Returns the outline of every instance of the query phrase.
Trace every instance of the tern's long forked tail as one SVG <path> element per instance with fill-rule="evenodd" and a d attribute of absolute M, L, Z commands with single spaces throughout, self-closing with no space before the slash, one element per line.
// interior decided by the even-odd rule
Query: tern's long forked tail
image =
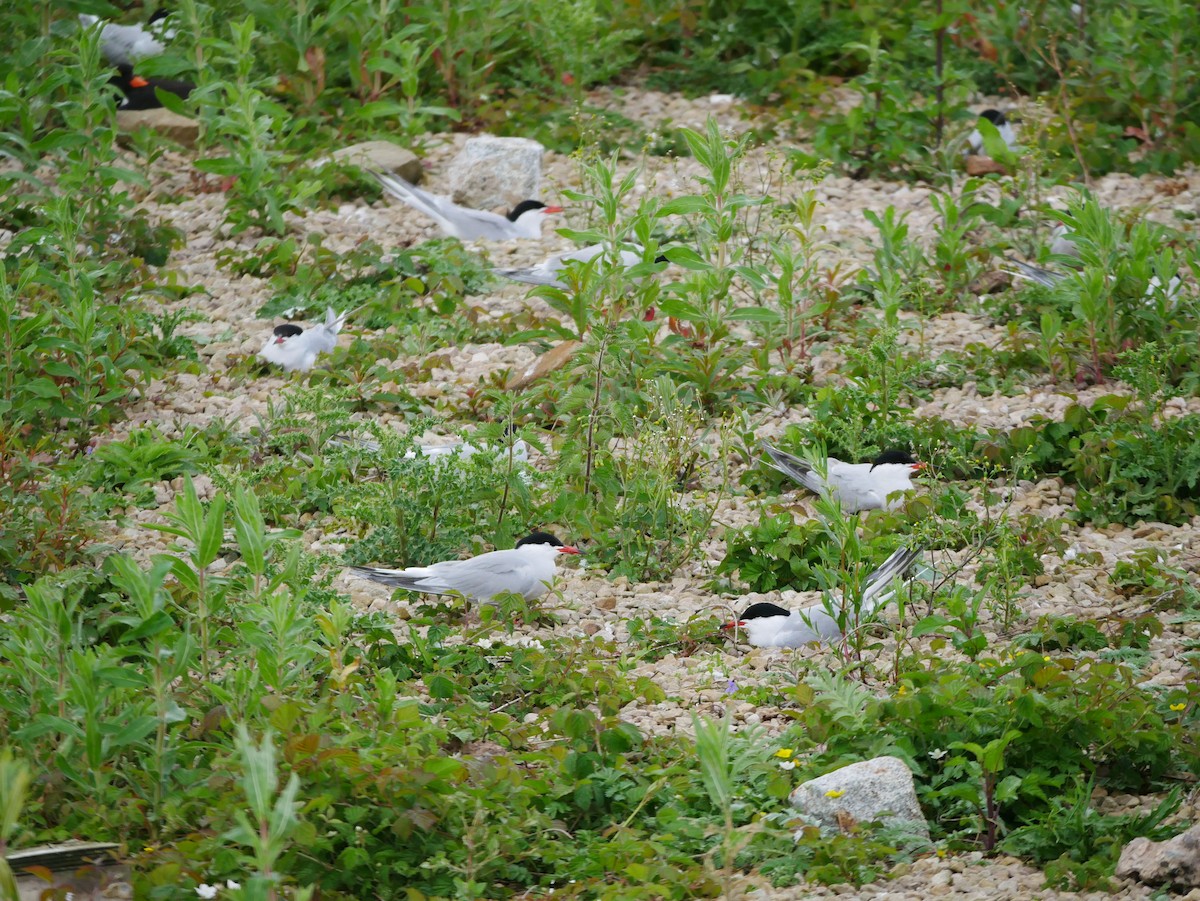
<path fill-rule="evenodd" d="M 1002 270 L 1020 278 L 1048 287 L 1053 287 L 1068 278 L 1065 274 L 1030 265 L 1021 261 L 1006 257 Z"/>
<path fill-rule="evenodd" d="M 787 476 L 814 493 L 821 493 L 826 487 L 824 481 L 814 469 L 813 465 L 804 459 L 782 451 L 770 445 L 763 443 L 763 447 L 769 457 L 768 464 L 777 471 Z"/>
<path fill-rule="evenodd" d="M 440 589 L 429 584 L 431 580 L 427 571 L 421 568 L 406 570 L 397 570 L 375 567 L 353 566 L 349 569 L 355 574 L 368 580 L 393 587 L 403 588 L 417 592 L 434 594 L 449 592 L 449 588 L 444 587 Z"/>
<path fill-rule="evenodd" d="M 402 178 L 375 170 L 365 170 L 378 181 L 385 193 L 428 214 L 437 214 L 437 210 L 430 205 L 424 193 Z"/>
<path fill-rule="evenodd" d="M 919 557 L 920 549 L 899 548 L 875 570 L 867 576 L 866 583 L 863 593 L 861 608 L 862 615 L 869 615 L 892 598 L 896 592 L 887 590 L 896 577 L 905 578 Z"/>
<path fill-rule="evenodd" d="M 565 283 L 560 280 L 555 273 L 549 271 L 543 267 L 529 267 L 525 268 L 494 268 L 490 271 L 496 275 L 517 282 L 539 286 L 546 286 L 562 288 L 566 287 Z"/>
<path fill-rule="evenodd" d="M 770 465 L 778 471 L 798 481 L 803 482 L 807 476 L 813 473 L 813 465 L 798 457 L 780 450 L 763 442 L 762 446 L 770 458 Z"/>

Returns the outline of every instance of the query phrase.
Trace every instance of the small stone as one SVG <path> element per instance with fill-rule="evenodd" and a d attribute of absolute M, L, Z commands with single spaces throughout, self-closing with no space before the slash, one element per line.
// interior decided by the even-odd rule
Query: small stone
<path fill-rule="evenodd" d="M 566 339 L 540 356 L 522 372 L 513 376 L 506 387 L 510 390 L 520 390 L 541 378 L 559 369 L 568 362 L 575 352 L 582 344 L 578 341 Z"/>
<path fill-rule="evenodd" d="M 586 636 L 592 636 L 598 633 L 602 628 L 597 622 L 589 621 L 582 624 L 582 630 Z"/>
<path fill-rule="evenodd" d="M 164 108 L 142 110 L 118 110 L 116 114 L 117 125 L 120 132 L 128 134 L 142 128 L 146 128 L 188 148 L 194 147 L 199 133 L 199 123 L 195 120 L 175 113 Z"/>
<path fill-rule="evenodd" d="M 993 294 L 1011 288 L 1013 278 L 1009 273 L 998 271 L 990 271 L 982 274 L 969 284 L 968 291 L 980 296 Z"/>
<path fill-rule="evenodd" d="M 968 155 L 965 160 L 966 173 L 970 176 L 980 176 L 988 174 L 996 174 L 1005 175 L 1009 173 L 1006 167 L 986 156 Z"/>
<path fill-rule="evenodd" d="M 414 153 L 406 148 L 387 140 L 373 140 L 352 145 L 335 151 L 328 157 L 318 161 L 315 165 L 319 166 L 331 159 L 337 161 L 350 163 L 364 168 L 379 170 L 397 175 L 412 184 L 418 184 L 424 176 L 424 170 L 420 160 Z"/>
<path fill-rule="evenodd" d="M 609 611 L 615 610 L 617 602 L 616 596 L 608 596 L 599 599 L 595 602 L 595 606 L 599 609 Z"/>

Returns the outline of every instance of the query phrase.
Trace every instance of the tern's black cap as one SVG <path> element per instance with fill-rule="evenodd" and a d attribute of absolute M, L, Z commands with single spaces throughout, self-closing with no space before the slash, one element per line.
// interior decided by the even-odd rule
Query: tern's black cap
<path fill-rule="evenodd" d="M 872 461 L 872 467 L 883 464 L 913 464 L 917 462 L 907 450 L 896 448 L 884 450 Z"/>
<path fill-rule="evenodd" d="M 540 531 L 534 531 L 529 535 L 519 540 L 516 544 L 517 548 L 527 545 L 545 544 L 558 547 L 564 546 L 563 542 L 551 533 Z"/>
<path fill-rule="evenodd" d="M 516 205 L 507 215 L 508 220 L 516 222 L 519 217 L 525 213 L 531 211 L 545 208 L 547 205 L 539 201 L 531 200 L 525 200 Z"/>
<path fill-rule="evenodd" d="M 760 602 L 752 605 L 744 611 L 739 620 L 746 620 L 771 617 L 776 616 L 791 616 L 789 611 L 777 605 L 770 603 Z"/>
<path fill-rule="evenodd" d="M 286 323 L 274 327 L 273 334 L 279 338 L 288 338 L 295 337 L 303 333 L 304 329 L 301 327 L 292 323 Z"/>

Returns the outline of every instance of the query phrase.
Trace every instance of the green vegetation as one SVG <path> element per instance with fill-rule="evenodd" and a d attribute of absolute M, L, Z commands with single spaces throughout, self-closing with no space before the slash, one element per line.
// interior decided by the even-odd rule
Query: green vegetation
<path fill-rule="evenodd" d="M 1193 223 L 1180 213 L 1176 231 L 1072 188 L 1057 209 L 1046 198 L 1107 171 L 1168 174 L 1200 153 L 1200 60 L 1185 44 L 1200 15 L 1186 0 L 1100 0 L 1075 18 L 1055 5 L 978 11 L 958 2 L 811 4 L 508 0 L 410 6 L 393 1 L 175 3 L 176 39 L 141 71 L 194 79 L 195 94 L 170 106 L 201 123 L 190 184 L 160 178 L 169 143 L 146 133 L 118 140 L 109 70 L 76 12 L 117 13 L 101 0 L 14 8 L 0 44 L 0 652 L 0 850 L 74 837 L 117 840 L 140 898 L 190 899 L 206 884 L 226 898 L 735 898 L 761 882 L 870 882 L 931 849 L 868 823 L 832 837 L 796 821 L 786 799 L 796 782 L 878 753 L 896 754 L 912 766 L 936 851 L 1016 854 L 1065 888 L 1105 887 L 1122 842 L 1177 832 L 1182 786 L 1200 776 L 1200 654 L 1180 629 L 1200 617 L 1193 560 L 1161 536 L 1200 513 L 1198 254 Z M 303 226 L 309 212 L 379 195 L 353 167 L 308 165 L 338 146 L 387 133 L 413 142 L 448 127 L 532 135 L 577 157 L 569 239 L 643 248 L 642 262 L 626 270 L 612 253 L 567 266 L 563 287 L 536 288 L 524 309 L 492 315 L 489 261 L 454 239 L 395 249 L 368 240 L 346 249 Z M 219 272 L 263 287 L 245 318 L 355 309 L 354 332 L 316 370 L 261 389 L 269 371 L 244 353 L 209 354 L 201 285 L 171 265 L 184 233 L 152 212 L 200 193 L 220 193 Z M 514 600 L 456 619 L 439 603 L 373 613 L 335 577 L 350 563 L 418 564 L 508 546 L 537 526 L 586 546 L 586 566 L 536 604 Z M 768 675 L 738 657 L 717 631 L 756 592 L 847 590 L 898 546 L 922 546 L 928 564 L 881 618 L 819 653 L 784 653 Z M 760 433 L 786 448 L 859 460 L 902 446 L 931 466 L 920 490 L 897 509 L 850 517 L 821 498 L 802 517 L 788 483 L 758 462 Z M 650 84 L 692 92 L 735 91 L 773 114 L 756 129 L 645 127 L 591 105 L 590 88 L 613 85 L 641 66 Z M 876 238 L 855 273 L 825 227 L 820 184 L 832 169 L 931 185 L 932 236 L 894 206 L 861 212 Z M 1025 152 L 998 155 L 1011 173 L 966 178 L 955 172 L 975 91 L 1021 95 Z M 1088 583 L 1119 615 L 1027 617 L 1029 595 L 1099 561 L 1068 547 L 1080 533 L 1151 536 Z M 443 384 L 450 348 L 487 343 L 543 349 L 575 342 L 556 375 L 513 392 L 502 369 L 469 386 Z M 1033 389 L 1073 396 L 1063 412 L 968 426 L 919 407 L 971 382 L 995 401 Z M 1056 285 L 977 286 L 1015 249 L 1066 274 Z M 643 192 L 635 153 L 684 156 L 695 181 Z M 243 398 L 252 414 L 163 412 L 185 380 L 202 380 L 203 399 Z M 945 350 L 930 323 L 951 312 L 987 325 L 989 340 Z M 414 451 L 426 432 L 460 436 L 489 451 L 435 463 Z M 652 602 L 707 579 L 711 604 L 677 623 Z M 837 78 L 858 102 L 812 119 L 800 113 Z M 1123 791 L 1142 796 L 1141 815 L 1103 813 L 1095 799 Z M 1047 232 L 1068 225 L 1079 259 L 1050 257 Z M 638 712 L 680 703 L 673 728 L 651 728 Z M 1178 674 L 1144 678 L 1168 636 Z M 1040 484 L 1062 485 L 1053 513 L 1025 503 Z M 741 702 L 779 710 L 767 727 L 745 725 Z M 785 154 L 757 146 L 784 134 Z"/>

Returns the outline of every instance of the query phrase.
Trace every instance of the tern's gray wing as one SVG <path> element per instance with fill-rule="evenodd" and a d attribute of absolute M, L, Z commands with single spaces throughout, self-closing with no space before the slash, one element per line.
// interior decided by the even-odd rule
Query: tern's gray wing
<path fill-rule="evenodd" d="M 589 246 L 552 255 L 534 267 L 491 270 L 496 274 L 505 278 L 524 283 L 565 289 L 567 285 L 558 277 L 569 262 L 576 261 L 586 263 L 603 253 L 606 248 L 604 244 L 597 243 Z M 641 254 L 628 250 L 621 250 L 620 255 L 621 265 L 627 269 L 641 262 Z"/>
<path fill-rule="evenodd" d="M 451 585 L 462 595 L 482 601 L 486 601 L 503 592 L 512 592 L 527 597 L 541 594 L 546 587 L 538 580 L 524 555 L 514 550 L 503 550 L 488 553 L 464 561 L 450 561 L 433 565 L 429 569 L 431 574 Z"/>
<path fill-rule="evenodd" d="M 514 236 L 514 224 L 505 217 L 489 211 L 473 210 L 455 205 L 447 198 L 428 193 L 397 177 L 370 169 L 370 174 L 378 180 L 385 192 L 432 218 L 449 234 L 464 240 L 486 239 L 503 240 Z"/>

